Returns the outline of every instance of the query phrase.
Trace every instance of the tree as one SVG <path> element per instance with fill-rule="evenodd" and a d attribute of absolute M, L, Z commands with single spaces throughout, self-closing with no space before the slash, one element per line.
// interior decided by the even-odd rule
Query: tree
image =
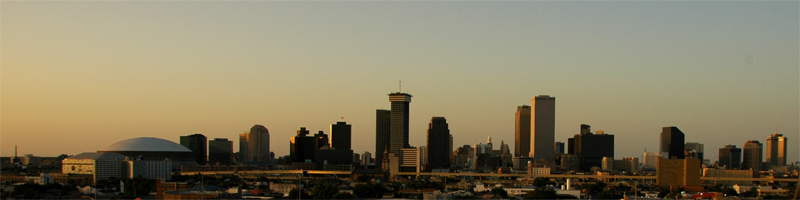
<path fill-rule="evenodd" d="M 357 180 L 360 182 L 369 182 L 372 178 L 371 176 L 367 175 L 361 175 L 357 177 Z"/>
<path fill-rule="evenodd" d="M 491 193 L 495 195 L 500 197 L 507 198 L 508 196 L 507 192 L 504 188 L 500 187 L 496 187 L 492 189 L 491 188 L 490 193 Z"/>
<path fill-rule="evenodd" d="M 299 192 L 299 190 L 295 188 L 295 189 L 290 190 L 289 194 L 287 198 L 290 199 L 298 199 L 298 193 L 301 193 L 301 199 L 311 199 L 312 197 L 308 194 L 305 192 Z"/>
<path fill-rule="evenodd" d="M 552 183 L 549 178 L 542 177 L 538 177 L 534 179 L 534 181 L 533 185 L 539 187 L 544 187 Z"/>
<path fill-rule="evenodd" d="M 529 192 L 524 195 L 523 196 L 524 199 L 552 199 L 556 197 L 556 191 L 552 189 L 548 188 L 540 187 Z"/>
<path fill-rule="evenodd" d="M 333 194 L 333 199 L 353 199 L 355 198 L 352 194 L 344 192 L 339 192 L 341 193 L 338 193 L 334 195 Z"/>
<path fill-rule="evenodd" d="M 732 188 L 724 188 L 726 189 L 722 189 L 722 193 L 726 195 L 727 196 L 739 196 L 738 192 L 736 192 L 736 190 Z"/>
<path fill-rule="evenodd" d="M 606 189 L 608 190 L 603 190 L 603 191 L 599 193 L 598 198 L 601 199 L 617 199 L 619 198 L 614 191 L 610 190 Z"/>
<path fill-rule="evenodd" d="M 338 189 L 334 186 L 323 180 L 320 180 L 315 186 L 312 191 L 312 195 L 314 198 L 321 199 L 330 199 L 334 197 L 332 196 L 338 193 Z"/>
<path fill-rule="evenodd" d="M 740 194 L 741 197 L 750 197 L 748 198 L 756 197 L 760 194 L 759 193 L 756 187 L 751 187 L 749 190 Z"/>

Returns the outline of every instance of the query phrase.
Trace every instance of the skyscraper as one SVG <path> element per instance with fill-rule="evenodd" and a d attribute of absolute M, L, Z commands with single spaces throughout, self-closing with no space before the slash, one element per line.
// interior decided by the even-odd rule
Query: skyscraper
<path fill-rule="evenodd" d="M 239 160 L 243 162 L 250 161 L 259 161 L 269 163 L 271 158 L 270 149 L 270 138 L 268 130 L 264 126 L 256 124 L 249 130 L 251 131 L 240 135 L 240 157 L 243 159 Z"/>
<path fill-rule="evenodd" d="M 685 154 L 687 158 L 700 159 L 702 162 L 704 159 L 704 144 L 702 144 L 695 142 L 687 142 L 689 143 L 685 143 Z"/>
<path fill-rule="evenodd" d="M 389 99 L 391 103 L 390 124 L 390 131 L 389 152 L 392 153 L 399 150 L 403 148 L 410 147 L 409 142 L 409 106 L 412 96 L 409 94 L 397 92 L 395 93 L 388 94 L 390 98 Z"/>
<path fill-rule="evenodd" d="M 579 157 L 579 166 L 581 170 L 589 171 L 593 166 L 601 167 L 603 162 L 604 157 L 612 158 L 613 162 L 614 152 L 614 135 L 606 134 L 602 131 L 598 131 L 594 135 L 589 129 L 589 125 L 583 124 L 581 126 L 581 134 L 576 134 L 571 141 L 573 142 L 574 154 Z"/>
<path fill-rule="evenodd" d="M 309 131 L 305 127 L 301 127 L 297 132 L 296 136 L 290 139 L 290 158 L 291 162 L 303 163 L 308 161 L 312 162 L 316 162 L 316 154 L 319 147 L 319 142 L 322 140 L 316 136 L 309 136 Z"/>
<path fill-rule="evenodd" d="M 530 145 L 531 131 L 531 107 L 527 105 L 517 106 L 517 110 L 515 114 L 515 151 L 514 153 L 515 157 L 525 157 L 529 156 L 531 144 Z"/>
<path fill-rule="evenodd" d="M 673 159 L 674 158 L 681 159 L 685 159 L 685 153 L 684 134 L 677 127 L 671 126 L 669 127 L 663 127 L 661 134 L 660 151 L 662 152 L 662 156 L 666 156 L 665 158 Z"/>
<path fill-rule="evenodd" d="M 233 142 L 225 138 L 216 138 L 208 142 L 209 151 L 208 162 L 213 165 L 213 164 L 228 165 L 232 164 L 233 146 Z"/>
<path fill-rule="evenodd" d="M 734 145 L 727 145 L 724 147 L 719 149 L 719 165 L 720 167 L 725 166 L 725 169 L 740 169 L 741 160 L 742 156 L 742 150 Z"/>
<path fill-rule="evenodd" d="M 389 144 L 390 136 L 390 115 L 391 111 L 387 110 L 382 110 L 378 109 L 376 112 L 376 138 L 375 149 L 376 147 L 375 154 L 375 162 L 376 169 L 382 169 L 382 167 L 384 152 L 387 152 Z"/>
<path fill-rule="evenodd" d="M 199 164 L 204 166 L 207 162 L 207 139 L 204 135 L 200 134 L 194 134 L 187 136 L 180 136 L 180 145 L 184 146 L 193 151 L 195 155 L 195 161 Z"/>
<path fill-rule="evenodd" d="M 742 169 L 752 169 L 757 172 L 761 170 L 762 163 L 763 161 L 762 157 L 763 153 L 763 145 L 759 142 L 755 140 L 750 140 L 745 143 L 743 149 Z"/>
<path fill-rule="evenodd" d="M 331 124 L 330 130 L 331 132 L 331 147 L 338 149 L 351 149 L 351 125 L 344 122 L 338 122 L 335 124 Z"/>
<path fill-rule="evenodd" d="M 786 138 L 781 134 L 776 134 L 770 135 L 772 136 L 767 137 L 766 142 L 767 149 L 766 150 L 766 162 L 771 166 L 785 166 L 787 160 L 786 156 L 787 148 L 787 142 Z"/>
<path fill-rule="evenodd" d="M 544 160 L 550 162 L 554 162 L 555 158 L 554 148 L 555 140 L 555 97 L 551 97 L 547 95 L 540 95 L 532 98 L 531 125 L 531 143 L 529 156 L 535 160 Z"/>
<path fill-rule="evenodd" d="M 447 123 L 445 117 L 433 117 L 430 122 L 428 131 L 427 136 L 427 158 L 428 162 L 427 165 L 429 169 L 440 169 L 444 168 L 449 169 L 450 165 L 450 157 L 452 153 L 452 149 L 447 149 L 451 146 L 448 144 L 442 144 L 443 141 L 449 141 L 450 135 L 450 131 Z"/>

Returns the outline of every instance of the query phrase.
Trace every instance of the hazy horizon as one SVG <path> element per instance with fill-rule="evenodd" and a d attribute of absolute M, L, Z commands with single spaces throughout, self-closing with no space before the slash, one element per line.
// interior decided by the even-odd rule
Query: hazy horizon
<path fill-rule="evenodd" d="M 2 1 L 0 9 L 0 155 L 13 157 L 15 144 L 19 146 L 19 155 L 53 156 L 96 151 L 119 141 L 139 137 L 157 137 L 178 143 L 180 136 L 201 133 L 210 139 L 226 138 L 234 142 L 234 151 L 238 151 L 238 135 L 258 123 L 270 130 L 270 149 L 277 157 L 289 154 L 289 138 L 301 127 L 330 134 L 329 125 L 343 120 L 352 126 L 354 153 L 375 152 L 375 109 L 391 109 L 387 94 L 398 91 L 398 82 L 402 80 L 402 91 L 411 94 L 409 139 L 411 146 L 425 146 L 428 122 L 435 116 L 445 117 L 454 138 L 454 148 L 469 144 L 504 141 L 514 151 L 514 114 L 518 105 L 530 105 L 530 98 L 540 94 L 556 97 L 556 141 L 564 142 L 578 132 L 581 123 L 615 136 L 615 158 L 641 157 L 643 151 L 657 152 L 661 127 L 676 126 L 686 134 L 685 141 L 705 144 L 705 158 L 715 162 L 718 150 L 729 143 L 741 148 L 748 139 L 761 141 L 777 131 L 788 138 L 788 162 L 799 161 L 800 141 L 800 1 L 741 2 L 702 1 L 588 2 L 533 1 L 491 2 L 151 2 L 78 2 Z"/>

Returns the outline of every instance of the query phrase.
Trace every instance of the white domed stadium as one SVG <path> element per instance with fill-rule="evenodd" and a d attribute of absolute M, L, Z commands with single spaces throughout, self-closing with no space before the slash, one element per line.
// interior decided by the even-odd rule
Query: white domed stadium
<path fill-rule="evenodd" d="M 139 138 L 133 138 L 114 143 L 98 151 L 99 153 L 108 152 L 112 152 L 121 154 L 128 157 L 142 158 L 145 160 L 163 160 L 167 159 L 171 161 L 173 165 L 173 169 L 179 169 L 181 165 L 193 166 L 197 164 L 194 159 L 195 154 L 189 149 L 177 143 L 163 139 L 151 137 L 141 137 Z"/>

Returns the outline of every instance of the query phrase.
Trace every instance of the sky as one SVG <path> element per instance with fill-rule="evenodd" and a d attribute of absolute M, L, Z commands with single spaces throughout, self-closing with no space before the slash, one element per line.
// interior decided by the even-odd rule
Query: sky
<path fill-rule="evenodd" d="M 550 1 L 381 1 L 375 2 L 349 1 L 196 1 L 1 1 L 0 6 L 0 155 L 13 156 L 16 144 L 20 155 L 53 156 L 96 151 L 121 140 L 139 137 L 156 137 L 178 142 L 180 136 L 200 133 L 210 138 L 226 138 L 234 141 L 234 149 L 238 151 L 238 135 L 258 123 L 270 129 L 271 149 L 278 157 L 289 154 L 289 140 L 301 126 L 330 133 L 330 125 L 342 120 L 352 125 L 353 148 L 356 153 L 375 152 L 375 109 L 390 109 L 389 93 L 400 91 L 413 95 L 410 107 L 410 145 L 425 146 L 427 126 L 433 116 L 446 117 L 456 147 L 486 142 L 489 136 L 495 144 L 505 141 L 514 150 L 514 114 L 518 105 L 531 105 L 531 96 L 548 95 L 556 97 L 556 141 L 564 142 L 578 132 L 581 123 L 615 136 L 615 157 L 641 157 L 644 151 L 657 152 L 661 127 L 676 126 L 685 133 L 685 141 L 705 144 L 705 158 L 716 161 L 719 148 L 731 144 L 741 147 L 749 139 L 765 143 L 765 138 L 777 131 L 788 138 L 789 162 L 797 161 L 800 143 L 800 3 L 796 1 L 622 1 L 618 2 Z"/>

